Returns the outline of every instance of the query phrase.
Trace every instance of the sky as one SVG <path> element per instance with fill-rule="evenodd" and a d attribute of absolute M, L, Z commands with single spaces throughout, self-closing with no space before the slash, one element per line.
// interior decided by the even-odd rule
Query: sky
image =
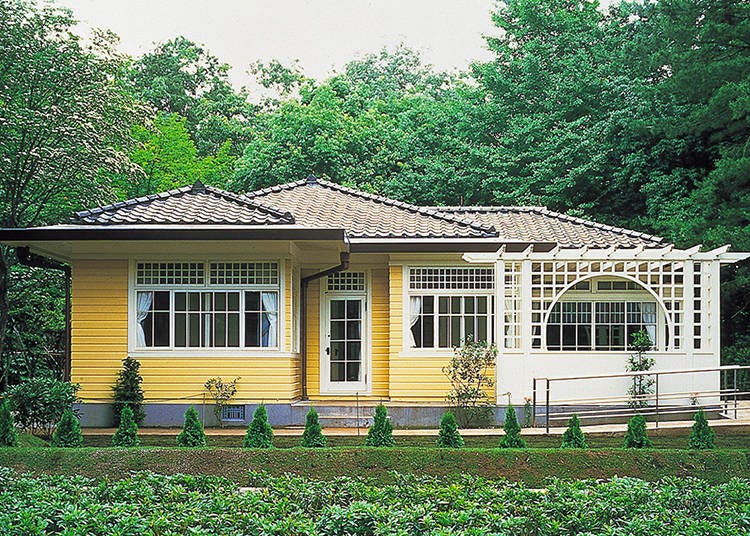
<path fill-rule="evenodd" d="M 247 70 L 251 62 L 277 59 L 287 66 L 297 59 L 307 77 L 322 78 L 351 60 L 384 47 L 393 48 L 402 43 L 420 52 L 425 62 L 440 70 L 465 69 L 471 61 L 491 58 L 483 36 L 496 34 L 489 15 L 495 4 L 492 0 L 154 0 L 58 0 L 58 4 L 71 8 L 81 22 L 80 31 L 85 36 L 91 27 L 109 29 L 121 36 L 121 51 L 137 56 L 153 49 L 155 43 L 180 35 L 203 45 L 222 61 L 231 65 L 230 79 L 236 87 L 253 85 Z"/>

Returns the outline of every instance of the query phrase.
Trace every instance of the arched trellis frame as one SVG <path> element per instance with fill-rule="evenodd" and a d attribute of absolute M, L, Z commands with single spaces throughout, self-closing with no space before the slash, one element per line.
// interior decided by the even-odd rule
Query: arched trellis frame
<path fill-rule="evenodd" d="M 588 274 L 570 283 L 565 287 L 555 296 L 547 309 L 543 314 L 541 329 L 541 346 L 546 349 L 545 346 L 544 336 L 551 312 L 555 305 L 560 302 L 564 295 L 579 283 L 603 277 L 623 280 L 635 282 L 641 289 L 653 297 L 657 304 L 662 315 L 665 319 L 667 330 L 667 341 L 674 341 L 674 331 L 673 316 L 669 312 L 662 298 L 651 288 L 647 286 L 640 280 L 630 275 L 616 274 L 609 272 L 596 273 Z"/>
<path fill-rule="evenodd" d="M 657 299 L 667 322 L 669 340 L 665 341 L 668 351 L 684 351 L 700 348 L 718 350 L 719 295 L 719 266 L 748 258 L 750 253 L 728 253 L 728 246 L 705 252 L 700 251 L 700 245 L 683 251 L 670 245 L 662 248 L 600 249 L 579 248 L 575 249 L 554 248 L 548 251 L 535 251 L 531 244 L 524 251 L 510 253 L 503 246 L 495 253 L 466 253 L 463 259 L 470 263 L 495 263 L 498 280 L 504 283 L 497 288 L 498 318 L 498 329 L 502 336 L 501 350 L 530 352 L 542 348 L 543 328 L 552 306 L 565 292 L 578 282 L 595 277 L 619 277 L 636 282 Z"/>

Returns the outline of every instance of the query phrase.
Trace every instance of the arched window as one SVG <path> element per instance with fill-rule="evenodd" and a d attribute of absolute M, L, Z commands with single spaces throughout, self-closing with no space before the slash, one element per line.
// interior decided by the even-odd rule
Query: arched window
<path fill-rule="evenodd" d="M 664 318 L 656 299 L 638 283 L 624 278 L 610 277 L 598 277 L 581 281 L 566 291 L 552 307 L 548 314 L 545 329 L 545 348 L 551 351 L 624 351 L 628 349 L 636 332 L 645 331 L 649 336 L 655 348 L 661 347 L 666 338 L 659 335 L 665 323 Z"/>

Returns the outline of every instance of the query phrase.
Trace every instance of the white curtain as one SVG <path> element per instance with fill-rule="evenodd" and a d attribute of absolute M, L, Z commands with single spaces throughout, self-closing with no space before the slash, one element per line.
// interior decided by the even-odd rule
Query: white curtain
<path fill-rule="evenodd" d="M 153 297 L 153 292 L 138 292 L 136 303 L 137 309 L 136 313 L 137 325 L 136 329 L 137 341 L 137 347 L 145 347 L 146 343 L 145 332 L 142 323 L 145 320 L 149 313 L 151 308 Z"/>
<path fill-rule="evenodd" d="M 261 292 L 261 298 L 263 310 L 262 325 L 262 332 L 261 345 L 265 347 L 273 347 L 277 346 L 278 303 L 278 296 L 276 292 Z"/>
<path fill-rule="evenodd" d="M 416 341 L 412 329 L 416 324 L 419 319 L 419 317 L 421 310 L 421 303 L 422 305 L 421 297 L 416 296 L 412 296 L 410 299 L 410 328 L 409 332 L 410 340 L 410 347 L 416 347 Z"/>

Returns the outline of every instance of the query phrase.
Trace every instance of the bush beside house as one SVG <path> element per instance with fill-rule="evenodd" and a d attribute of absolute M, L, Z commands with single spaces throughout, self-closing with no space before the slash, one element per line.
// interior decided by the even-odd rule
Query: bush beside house
<path fill-rule="evenodd" d="M 700 409 L 695 415 L 691 435 L 689 441 L 689 448 L 702 450 L 709 449 L 713 449 L 715 445 L 715 433 L 710 427 L 702 408 Z"/>
<path fill-rule="evenodd" d="M 454 414 L 451 412 L 446 412 L 441 419 L 440 428 L 436 444 L 438 447 L 445 448 L 460 448 L 464 446 L 464 441 L 458 430 L 458 426 Z"/>
<path fill-rule="evenodd" d="M 192 405 L 186 410 L 183 429 L 177 437 L 177 445 L 183 447 L 202 447 L 206 446 L 206 438 L 203 427 L 199 419 L 198 413 Z"/>
<path fill-rule="evenodd" d="M 585 437 L 580 426 L 580 421 L 577 414 L 573 414 L 568 422 L 568 426 L 562 437 L 562 441 L 561 448 L 587 448 Z"/>
<path fill-rule="evenodd" d="M 71 409 L 64 410 L 64 412 L 52 436 L 52 440 L 51 444 L 53 447 L 74 448 L 82 446 L 83 440 L 79 421 Z"/>
<path fill-rule="evenodd" d="M 249 425 L 242 445 L 247 448 L 269 448 L 273 447 L 273 432 L 268 420 L 266 408 L 264 404 L 260 404 L 254 412 L 252 420 Z"/>
<path fill-rule="evenodd" d="M 653 445 L 647 435 L 646 420 L 642 415 L 636 415 L 629 420 L 624 445 L 625 448 L 651 448 Z"/>
<path fill-rule="evenodd" d="M 306 420 L 305 429 L 302 436 L 301 443 L 301 447 L 316 448 L 325 447 L 327 446 L 327 442 L 326 438 L 322 432 L 322 428 L 319 422 L 317 411 L 312 406 L 306 416 Z"/>
<path fill-rule="evenodd" d="M 512 404 L 509 404 L 506 410 L 504 428 L 505 434 L 501 439 L 499 444 L 500 448 L 526 448 L 526 441 L 520 436 L 521 427 L 518 421 L 515 410 Z"/>
<path fill-rule="evenodd" d="M 393 428 L 387 414 L 387 409 L 383 404 L 379 404 L 376 408 L 373 426 L 369 429 L 365 444 L 366 446 L 381 447 L 391 447 L 396 445 L 392 433 Z"/>
<path fill-rule="evenodd" d="M 140 442 L 137 434 L 138 430 L 138 426 L 134 419 L 134 414 L 132 409 L 127 404 L 122 408 L 122 413 L 119 419 L 120 423 L 118 428 L 112 439 L 112 445 L 116 447 L 134 447 L 139 446 Z"/>
<path fill-rule="evenodd" d="M 140 362 L 129 356 L 123 359 L 123 364 L 113 388 L 113 414 L 114 426 L 119 426 L 123 408 L 127 406 L 131 408 L 135 423 L 139 425 L 142 424 L 145 418 L 145 412 L 143 408 L 144 395 L 141 385 L 143 380 L 140 374 Z"/>

